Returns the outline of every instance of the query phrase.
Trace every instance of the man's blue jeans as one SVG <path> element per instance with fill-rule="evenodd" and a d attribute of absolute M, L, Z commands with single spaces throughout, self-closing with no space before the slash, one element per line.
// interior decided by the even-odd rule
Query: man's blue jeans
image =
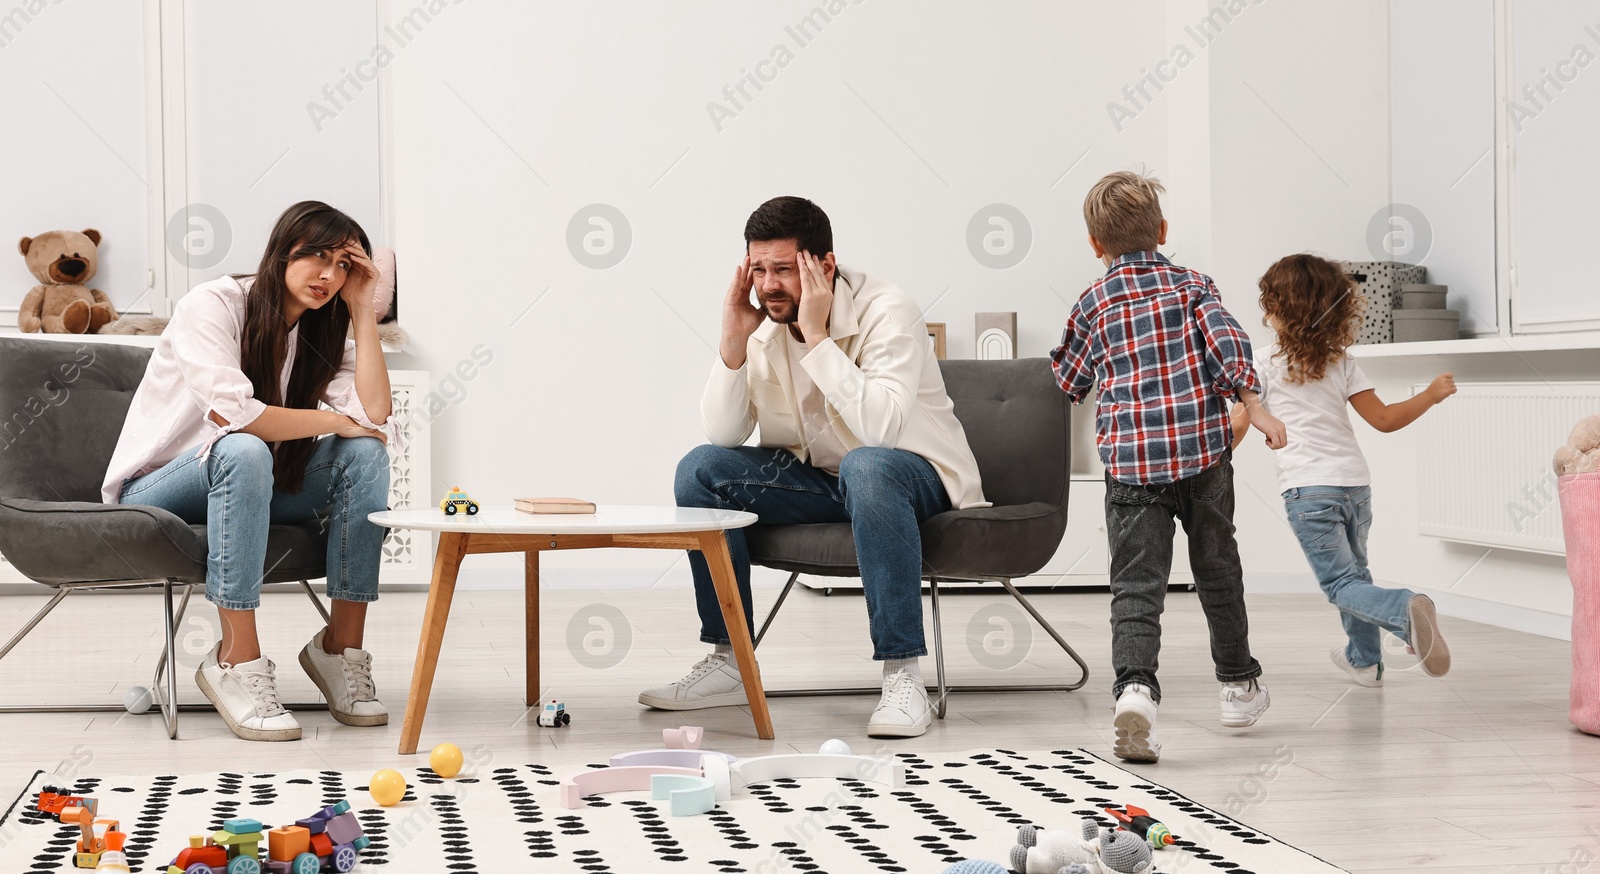
<path fill-rule="evenodd" d="M 1360 668 L 1378 664 L 1382 659 L 1380 628 L 1388 631 L 1410 644 L 1409 604 L 1414 595 L 1411 590 L 1376 587 L 1367 564 L 1367 538 L 1372 520 L 1371 487 L 1309 486 L 1289 489 L 1283 493 L 1288 519 L 1325 594 L 1341 611 L 1341 618 L 1349 641 L 1345 653 L 1351 665 Z"/>
<path fill-rule="evenodd" d="M 875 660 L 906 659 L 926 655 L 920 591 L 922 575 L 921 522 L 951 507 L 945 488 L 931 464 L 916 454 L 901 450 L 865 447 L 848 452 L 836 477 L 801 461 L 786 450 L 743 446 L 734 448 L 703 445 L 687 454 L 676 469 L 675 493 L 678 506 L 755 512 L 763 525 L 850 522 L 864 588 Z M 705 559 L 699 552 L 690 552 L 703 643 L 729 644 L 728 633 Z M 726 532 L 746 621 L 751 623 L 750 556 L 742 529 Z"/>
<path fill-rule="evenodd" d="M 327 594 L 333 600 L 375 602 L 385 529 L 368 521 L 368 514 L 387 509 L 389 486 L 389 461 L 383 442 L 371 437 L 345 438 L 330 436 L 319 439 L 308 461 L 301 491 L 293 494 L 274 490 L 273 455 L 267 444 L 253 435 L 234 431 L 216 441 L 206 459 L 195 459 L 196 449 L 187 450 L 163 467 L 128 482 L 121 493 L 121 503 L 157 506 L 172 512 L 188 524 L 207 524 L 206 598 L 220 608 L 251 611 L 259 606 L 260 587 L 267 571 L 268 528 L 272 524 L 293 524 L 321 518 L 329 533 L 326 558 Z"/>

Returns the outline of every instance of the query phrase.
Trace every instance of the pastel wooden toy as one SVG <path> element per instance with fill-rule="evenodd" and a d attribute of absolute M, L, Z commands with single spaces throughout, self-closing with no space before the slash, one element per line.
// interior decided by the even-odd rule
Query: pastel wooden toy
<path fill-rule="evenodd" d="M 712 782 L 715 789 L 715 797 L 718 802 L 727 802 L 731 797 L 731 760 L 722 754 L 710 753 L 704 753 L 701 759 L 701 768 L 706 778 Z"/>
<path fill-rule="evenodd" d="M 892 788 L 901 788 L 904 767 L 894 759 L 862 756 L 849 756 L 814 754 L 784 754 L 740 759 L 731 764 L 733 792 L 742 792 L 751 784 L 768 782 L 781 778 L 832 778 L 851 779 L 877 783 Z"/>
<path fill-rule="evenodd" d="M 687 816 L 705 814 L 715 807 L 715 787 L 712 781 L 700 776 L 664 774 L 658 774 L 651 777 L 651 796 L 653 800 L 669 800 L 672 816 Z"/>
<path fill-rule="evenodd" d="M 694 726 L 682 726 L 677 729 L 663 729 L 663 746 L 669 749 L 699 750 L 703 736 L 703 728 Z"/>
<path fill-rule="evenodd" d="M 724 753 L 691 749 L 659 749 L 657 750 L 642 750 L 619 754 L 610 758 L 608 763 L 612 767 L 651 766 L 661 766 L 685 768 L 693 768 L 698 767 L 703 756 L 711 756 L 720 757 L 729 762 L 734 761 L 736 757 Z"/>
<path fill-rule="evenodd" d="M 596 769 L 576 774 L 561 783 L 561 805 L 571 810 L 580 807 L 582 797 L 622 791 L 644 791 L 651 789 L 651 778 L 656 775 L 674 774 L 698 777 L 703 775 L 699 768 L 691 768 L 656 766 L 631 766 Z"/>

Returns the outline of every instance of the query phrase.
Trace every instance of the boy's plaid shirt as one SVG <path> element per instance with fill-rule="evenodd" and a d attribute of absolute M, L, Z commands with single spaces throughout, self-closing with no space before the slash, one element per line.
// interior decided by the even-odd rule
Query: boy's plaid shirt
<path fill-rule="evenodd" d="M 1074 307 L 1052 361 L 1057 381 L 1074 403 L 1082 403 L 1098 379 L 1097 436 L 1100 458 L 1113 478 L 1125 483 L 1161 484 L 1191 477 L 1218 463 L 1232 442 L 1227 401 L 1241 389 L 1261 391 L 1248 337 L 1222 305 L 1211 277 L 1172 264 L 1156 251 L 1138 251 L 1116 257 L 1105 276 L 1088 289 Z"/>

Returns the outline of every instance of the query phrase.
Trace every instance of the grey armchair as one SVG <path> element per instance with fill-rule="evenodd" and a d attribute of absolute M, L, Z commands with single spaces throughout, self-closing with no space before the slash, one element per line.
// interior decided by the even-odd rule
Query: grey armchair
<path fill-rule="evenodd" d="M 1089 677 L 1086 663 L 1016 587 L 1013 580 L 1038 572 L 1054 555 L 1065 533 L 1070 470 L 1070 404 L 1055 380 L 1047 358 L 1000 361 L 940 361 L 946 387 L 980 469 L 985 497 L 994 504 L 990 508 L 945 511 L 921 525 L 924 573 L 929 586 L 938 690 L 936 713 L 944 718 L 946 697 L 950 691 L 1070 691 L 1082 687 Z M 1077 664 L 1082 676 L 1072 684 L 946 685 L 940 620 L 940 582 L 999 582 Z M 780 526 L 755 525 L 746 532 L 752 564 L 790 572 L 790 577 L 754 639 L 758 647 L 800 574 L 839 577 L 859 576 L 851 527 L 847 522 Z M 767 690 L 768 697 L 879 692 L 875 688 Z"/>
<path fill-rule="evenodd" d="M 100 486 L 134 394 L 150 359 L 150 349 L 102 342 L 0 337 L 0 552 L 26 577 L 55 591 L 53 596 L 0 650 L 1 660 L 69 594 L 84 589 L 159 587 L 164 591 L 165 647 L 152 686 L 171 738 L 178 736 L 175 634 L 195 585 L 205 586 L 207 546 L 205 525 L 190 525 L 160 507 L 101 504 Z M 326 535 L 315 520 L 301 525 L 271 527 L 265 583 L 299 583 L 327 621 L 327 611 L 307 580 L 325 576 Z M 120 709 L 109 705 L 5 706 L 0 711 L 91 711 Z M 183 600 L 174 609 L 174 593 L 181 587 Z"/>

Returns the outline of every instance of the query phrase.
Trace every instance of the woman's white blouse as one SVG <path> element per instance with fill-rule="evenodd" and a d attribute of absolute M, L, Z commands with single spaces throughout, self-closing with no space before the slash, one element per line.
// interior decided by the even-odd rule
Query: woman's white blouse
<path fill-rule="evenodd" d="M 222 436 L 250 425 L 267 407 L 254 397 L 253 385 L 241 370 L 242 337 L 246 296 L 254 278 L 235 279 L 227 276 L 199 285 L 180 300 L 155 349 L 132 403 L 103 481 L 102 498 L 105 503 L 118 503 L 126 481 L 163 467 L 185 450 L 196 448 L 196 458 L 207 458 L 212 445 Z M 355 389 L 355 342 L 347 340 L 342 361 L 322 400 L 328 407 L 368 428 L 385 431 L 391 446 L 398 446 L 400 435 L 394 415 L 381 424 L 370 421 Z M 280 379 L 281 390 L 286 391 L 297 348 L 298 325 L 287 336 L 288 351 Z M 213 412 L 229 423 L 218 427 L 208 415 Z"/>

